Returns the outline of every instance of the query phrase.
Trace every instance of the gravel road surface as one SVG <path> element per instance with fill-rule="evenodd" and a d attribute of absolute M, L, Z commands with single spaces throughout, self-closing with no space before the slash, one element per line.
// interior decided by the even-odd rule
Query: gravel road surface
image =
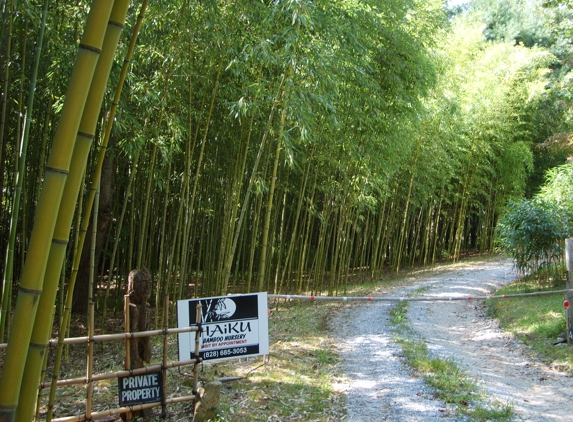
<path fill-rule="evenodd" d="M 435 355 L 453 360 L 471 376 L 487 393 L 490 399 L 512 404 L 517 421 L 573 421 L 573 377 L 554 370 L 528 356 L 526 347 L 511 335 L 500 330 L 496 322 L 485 315 L 483 301 L 474 301 L 410 302 L 408 308 L 408 318 L 412 327 Z M 433 390 L 405 365 L 400 348 L 393 340 L 389 320 L 389 310 L 395 303 L 383 302 L 360 302 L 345 307 L 333 321 L 333 329 L 339 339 L 338 350 L 342 358 L 342 376 L 335 388 L 347 395 L 347 421 L 467 421 L 465 417 L 457 415 L 441 401 L 434 398 Z M 376 296 L 402 297 L 424 288 L 423 297 L 485 296 L 516 278 L 510 260 L 491 260 L 487 259 L 445 266 L 411 276 L 400 285 L 391 289 L 372 292 Z"/>

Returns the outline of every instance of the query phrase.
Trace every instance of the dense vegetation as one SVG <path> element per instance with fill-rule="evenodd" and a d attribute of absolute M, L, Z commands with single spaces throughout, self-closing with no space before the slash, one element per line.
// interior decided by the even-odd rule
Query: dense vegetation
<path fill-rule="evenodd" d="M 123 294 L 129 270 L 146 266 L 154 276 L 154 302 L 160 304 L 167 293 L 172 298 L 254 291 L 334 293 L 345 291 L 350 276 L 377 277 L 383 271 L 459 257 L 467 251 L 492 251 L 497 221 L 508 201 L 538 194 L 547 170 L 564 163 L 568 153 L 571 106 L 569 1 L 513 0 L 479 0 L 449 10 L 442 0 L 394 0 L 176 1 L 135 4 L 116 0 L 107 32 L 106 27 L 112 1 L 104 0 L 46 3 L 2 0 L 0 29 L 1 96 L 0 125 L 0 267 L 3 277 L 0 341 L 11 309 L 15 309 L 13 337 L 0 383 L 0 406 L 11 403 L 25 364 L 10 356 L 26 355 L 28 341 L 44 345 L 50 332 L 50 318 L 59 284 L 61 297 L 58 315 L 62 319 L 66 307 L 85 312 L 88 302 L 96 299 L 102 316 Z M 10 303 L 16 286 L 20 286 L 16 308 Z M 120 37 L 115 63 L 111 62 L 115 48 L 114 37 Z M 95 201 L 94 227 L 88 227 Z M 126 29 L 118 34 L 125 14 Z M 132 38 L 142 22 L 139 39 Z M 41 354 L 27 359 L 41 362 Z"/>

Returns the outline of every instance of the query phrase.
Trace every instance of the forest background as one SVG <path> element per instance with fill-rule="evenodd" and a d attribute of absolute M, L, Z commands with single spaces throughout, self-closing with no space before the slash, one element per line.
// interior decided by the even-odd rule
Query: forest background
<path fill-rule="evenodd" d="M 571 39 L 573 10 L 569 1 L 515 0 L 476 0 L 450 8 L 443 0 L 343 0 L 227 1 L 115 2 L 112 18 L 123 3 L 126 17 L 106 90 L 107 72 L 94 71 L 103 81 L 103 106 L 91 111 L 94 130 L 67 130 L 86 141 L 86 159 L 60 159 L 68 149 L 55 145 L 63 135 L 66 106 L 85 119 L 89 108 L 72 102 L 73 63 L 100 50 L 83 31 L 90 11 L 105 0 L 48 2 L 1 0 L 0 77 L 0 269 L 3 275 L 0 341 L 8 337 L 12 297 L 29 301 L 13 314 L 23 343 L 29 343 L 38 301 L 51 312 L 60 285 L 56 316 L 62 318 L 65 306 L 84 313 L 92 299 L 103 322 L 109 309 L 120 307 L 130 270 L 147 267 L 153 278 L 154 324 L 159 325 L 163 300 L 248 292 L 335 294 L 344 292 L 348 283 L 382 276 L 382 272 L 458 258 L 467 252 L 488 252 L 496 249 L 496 226 L 507 205 L 545 193 L 565 223 L 572 208 L 566 207 L 572 122 Z M 63 176 L 77 184 L 76 195 L 50 192 L 51 180 Z M 46 224 L 49 242 L 34 242 L 34 231 Z M 45 331 L 45 313 L 38 311 L 34 331 Z M 80 75 L 78 85 L 91 86 L 93 78 Z M 30 320 L 20 318 L 27 306 L 32 309 Z M 8 388 L 9 376 L 3 373 L 0 388 Z"/>

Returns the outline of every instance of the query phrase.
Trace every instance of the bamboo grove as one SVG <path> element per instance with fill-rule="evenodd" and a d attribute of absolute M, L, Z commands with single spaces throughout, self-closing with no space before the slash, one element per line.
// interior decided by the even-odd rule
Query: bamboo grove
<path fill-rule="evenodd" d="M 567 47 L 556 41 L 565 37 L 556 5 L 531 2 L 553 27 L 543 42 L 526 43 L 506 36 L 484 36 L 484 11 L 503 1 L 477 1 L 476 16 L 448 10 L 442 0 L 285 0 L 132 2 L 107 0 L 50 2 L 3 0 L 1 22 L 2 102 L 0 120 L 0 245 L 3 280 L 0 334 L 10 341 L 0 380 L 0 420 L 27 420 L 37 382 L 21 386 L 13 380 L 39 377 L 45 347 L 28 346 L 45 344 L 51 333 L 52 308 L 57 299 L 55 321 L 64 327 L 70 311 L 85 312 L 92 294 L 102 321 L 119 307 L 130 269 L 148 267 L 154 279 L 155 326 L 159 326 L 160 306 L 166 294 L 175 299 L 246 292 L 335 294 L 345 292 L 348 283 L 380 277 L 385 272 L 457 258 L 469 251 L 492 252 L 497 219 L 508 200 L 534 191 L 538 174 L 561 159 L 534 147 L 553 135 L 569 131 Z M 91 220 L 93 203 L 98 203 L 96 218 Z"/>

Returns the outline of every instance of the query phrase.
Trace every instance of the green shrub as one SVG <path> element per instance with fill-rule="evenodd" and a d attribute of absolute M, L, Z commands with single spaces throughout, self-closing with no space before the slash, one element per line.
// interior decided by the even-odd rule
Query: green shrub
<path fill-rule="evenodd" d="M 518 270 L 524 273 L 537 271 L 542 268 L 562 260 L 564 244 L 564 240 L 568 235 L 568 219 L 555 202 L 549 201 L 539 198 L 529 200 L 525 199 L 509 203 L 497 226 L 498 239 L 500 247 L 515 259 Z"/>

